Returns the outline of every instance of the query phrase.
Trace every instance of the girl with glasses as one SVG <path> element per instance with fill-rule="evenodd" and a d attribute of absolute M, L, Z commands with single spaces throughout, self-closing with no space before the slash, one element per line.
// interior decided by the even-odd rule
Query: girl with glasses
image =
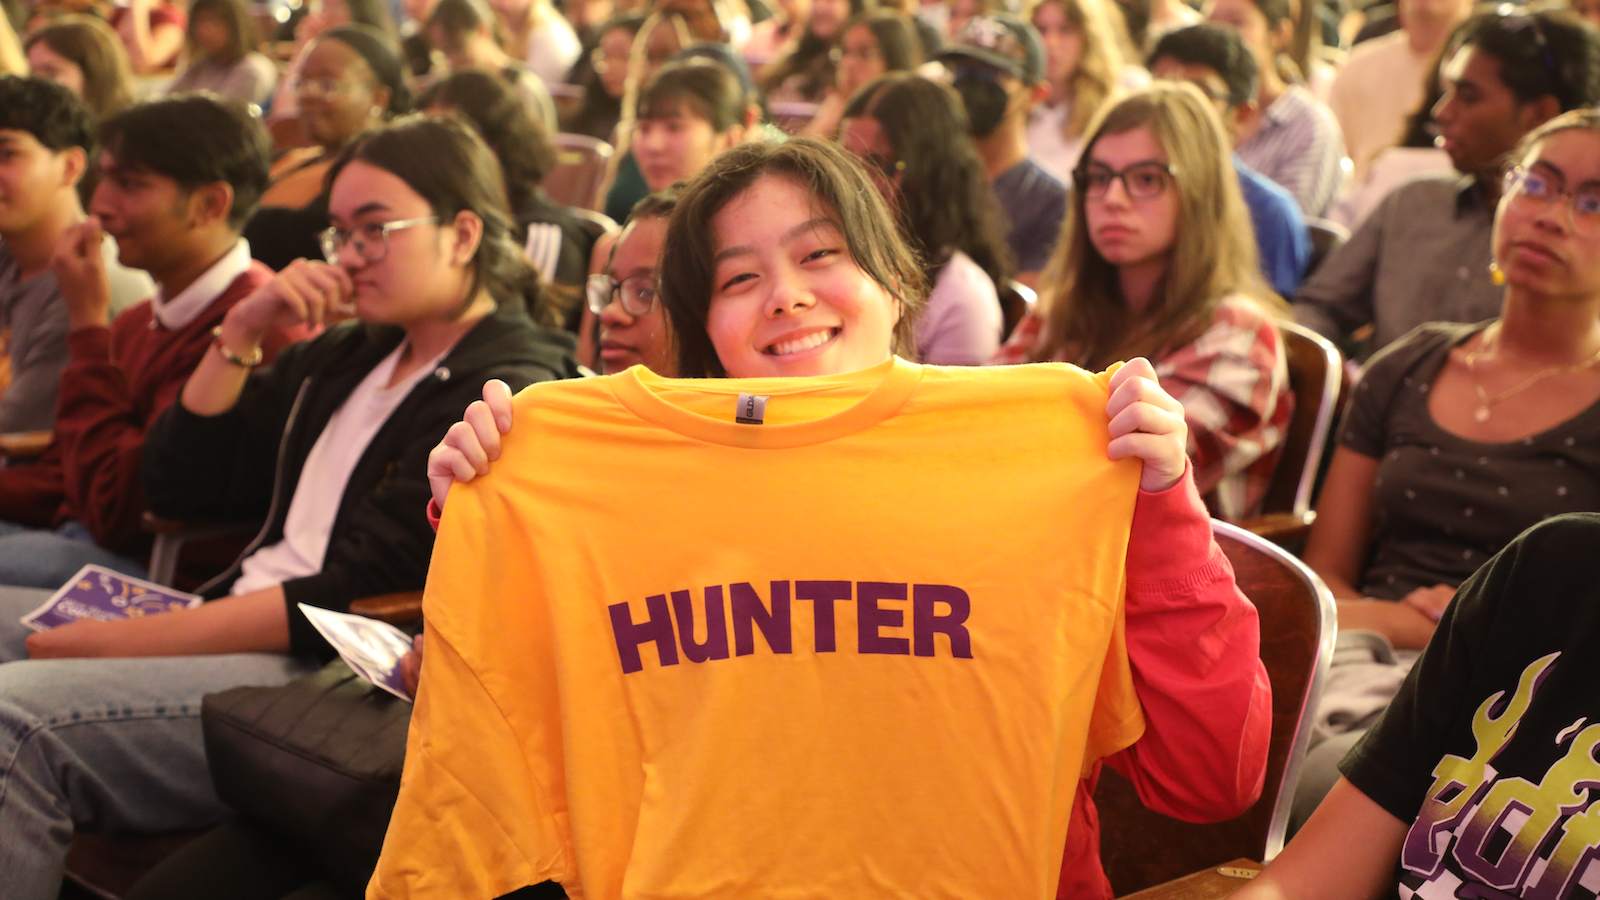
<path fill-rule="evenodd" d="M 1326 479 L 1304 557 L 1338 598 L 1340 628 L 1379 633 L 1398 649 L 1425 647 L 1461 583 L 1523 530 L 1558 513 L 1600 510 L 1600 278 L 1600 114 L 1583 109 L 1563 114 L 1531 132 L 1516 151 L 1493 222 L 1491 279 L 1505 286 L 1500 317 L 1482 323 L 1427 323 L 1372 357 L 1357 384 Z M 1334 766 L 1363 733 L 1368 719 L 1311 750 L 1297 797 L 1296 819 L 1305 818 L 1338 777 Z"/>
<path fill-rule="evenodd" d="M 1214 514 L 1234 520 L 1258 512 L 1293 408 L 1283 351 L 1272 317 L 1287 312 L 1283 302 L 1263 282 L 1250 221 L 1214 107 L 1191 85 L 1162 84 L 1115 102 L 1096 120 L 1076 173 L 1071 210 L 1042 285 L 1039 312 L 1023 321 L 999 357 L 1002 362 L 1058 360 L 1095 368 L 1137 355 L 1151 358 L 1164 389 L 1184 405 L 1196 482 Z"/>
<path fill-rule="evenodd" d="M 668 314 L 680 378 L 775 376 L 796 379 L 857 373 L 912 351 L 914 323 L 926 296 L 922 268 L 866 172 L 830 144 L 800 138 L 783 145 L 745 145 L 724 155 L 686 189 L 668 227 L 656 285 Z M 1268 735 L 1269 689 L 1257 655 L 1257 621 L 1214 543 L 1183 451 L 1186 433 L 1180 404 L 1161 390 L 1147 361 L 1135 360 L 1112 375 L 1108 455 L 1141 457 L 1144 471 L 1127 552 L 1127 643 L 1146 723 L 1144 738 L 1109 761 L 1137 783 L 1141 796 L 1163 811 L 1193 819 L 1233 817 L 1255 800 L 1262 776 Z M 436 519 L 452 484 L 488 474 L 513 424 L 510 392 L 492 383 L 429 458 Z M 1066 836 L 1061 897 L 1109 898 L 1112 894 L 1098 863 L 1098 838 L 1090 780 L 1079 783 Z M 1172 647 L 1208 647 L 1207 653 L 1172 654 Z"/>

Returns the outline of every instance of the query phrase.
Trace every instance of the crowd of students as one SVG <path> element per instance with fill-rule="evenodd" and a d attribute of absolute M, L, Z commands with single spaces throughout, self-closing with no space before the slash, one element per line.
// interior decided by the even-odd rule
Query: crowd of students
<path fill-rule="evenodd" d="M 307 678 L 336 655 L 301 610 L 428 588 L 421 633 L 402 665 L 415 704 L 400 796 L 366 896 L 1045 896 L 1109 899 L 1092 796 L 1102 763 L 1126 775 L 1150 809 L 1194 822 L 1233 818 L 1261 794 L 1272 713 L 1256 618 L 1208 524 L 1260 515 L 1295 409 L 1279 322 L 1298 320 L 1344 350 L 1352 383 L 1302 557 L 1338 599 L 1341 664 L 1333 671 L 1295 803 L 1298 837 L 1242 896 L 1433 896 L 1462 883 L 1515 896 L 1568 896 L 1600 842 L 1583 829 L 1595 763 L 1585 649 L 1596 582 L 1584 566 L 1600 507 L 1600 38 L 1585 9 L 1473 9 L 1462 0 L 1399 0 L 1393 10 L 1263 0 L 874 3 L 870 0 L 582 2 L 332 0 L 278 11 L 233 0 L 87 5 L 46 1 L 0 15 L 0 432 L 49 432 L 45 450 L 0 465 L 0 874 L 7 897 L 56 898 L 73 834 L 193 832 L 237 816 L 214 790 L 199 719 L 206 694 Z M 196 553 L 178 577 L 208 600 L 190 611 L 32 632 L 19 620 L 88 563 L 146 577 L 150 516 L 260 528 L 215 561 Z M 150 872 L 136 897 L 340 897 L 352 892 L 288 837 L 246 816 L 208 834 Z M 573 207 L 550 198 L 559 130 L 612 143 L 603 184 Z M 1350 234 L 1313 267 L 1311 229 Z"/>

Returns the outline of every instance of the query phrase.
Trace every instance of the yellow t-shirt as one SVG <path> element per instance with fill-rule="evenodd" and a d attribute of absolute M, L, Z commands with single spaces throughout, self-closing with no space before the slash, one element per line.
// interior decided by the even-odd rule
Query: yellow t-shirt
<path fill-rule="evenodd" d="M 637 366 L 617 376 L 533 386 L 515 398 L 515 425 L 490 476 L 452 490 L 436 546 L 425 599 L 426 655 L 399 800 L 368 897 L 490 898 L 550 879 L 576 898 L 1053 898 L 1075 785 L 1088 763 L 1132 744 L 1144 729 L 1121 634 L 1124 560 L 1140 464 L 1105 460 L 1107 377 L 1058 364 L 979 369 L 927 367 L 895 361 L 849 375 L 800 379 L 666 380 Z"/>

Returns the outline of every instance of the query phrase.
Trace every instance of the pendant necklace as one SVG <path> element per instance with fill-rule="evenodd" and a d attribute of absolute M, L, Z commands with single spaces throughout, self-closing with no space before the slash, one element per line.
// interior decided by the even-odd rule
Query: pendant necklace
<path fill-rule="evenodd" d="M 1554 366 L 1546 368 L 1508 390 L 1491 397 L 1481 385 L 1476 366 L 1482 358 L 1492 353 L 1499 334 L 1499 322 L 1490 327 L 1496 329 L 1491 335 L 1487 330 L 1478 347 L 1466 355 L 1465 361 L 1478 401 L 1478 405 L 1472 416 L 1477 423 L 1487 422 L 1491 416 L 1493 407 L 1503 401 L 1550 377 L 1561 374 L 1571 374 L 1591 367 L 1600 361 L 1600 351 L 1580 363 L 1563 366 Z"/>

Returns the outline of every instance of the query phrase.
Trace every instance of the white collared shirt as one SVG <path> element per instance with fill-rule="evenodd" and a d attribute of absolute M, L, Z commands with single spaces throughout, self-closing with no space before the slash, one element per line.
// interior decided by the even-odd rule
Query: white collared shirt
<path fill-rule="evenodd" d="M 252 261 L 248 242 L 241 237 L 234 246 L 198 278 L 171 300 L 165 298 L 159 284 L 151 302 L 155 321 L 170 331 L 179 330 L 189 325 L 239 277 L 250 268 Z"/>

